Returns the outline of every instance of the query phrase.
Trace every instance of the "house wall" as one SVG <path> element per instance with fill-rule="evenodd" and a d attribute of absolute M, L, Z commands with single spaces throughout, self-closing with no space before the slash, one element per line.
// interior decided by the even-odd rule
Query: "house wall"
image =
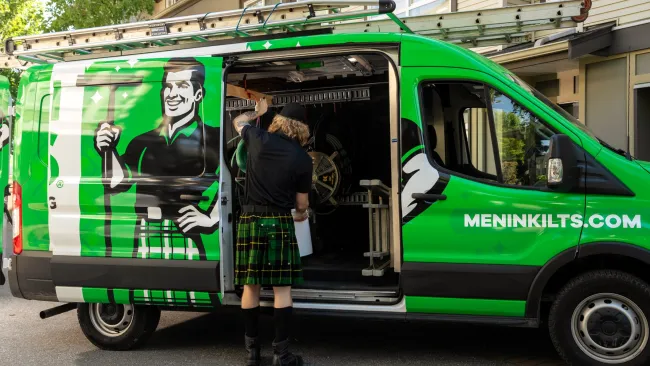
<path fill-rule="evenodd" d="M 230 10 L 237 9 L 241 6 L 239 0 L 220 0 L 218 1 L 201 1 L 191 6 L 176 14 L 175 16 L 180 16 L 197 14 Z"/>
<path fill-rule="evenodd" d="M 457 7 L 458 11 L 462 11 L 477 10 L 500 7 L 504 4 L 502 0 L 457 0 Z"/>
<path fill-rule="evenodd" d="M 613 21 L 620 25 L 626 24 L 650 18 L 650 1 L 646 0 L 594 0 L 588 17 L 583 26 L 590 26 Z"/>
<path fill-rule="evenodd" d="M 172 17 L 205 13 L 210 12 L 231 10 L 241 8 L 241 0 L 183 0 L 175 1 L 162 0 L 154 4 L 154 8 L 153 17 Z M 168 2 L 170 6 L 168 7 Z"/>

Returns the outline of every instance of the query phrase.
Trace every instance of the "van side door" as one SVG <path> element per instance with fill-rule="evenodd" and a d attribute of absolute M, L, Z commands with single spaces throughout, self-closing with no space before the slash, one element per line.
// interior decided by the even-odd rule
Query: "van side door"
<path fill-rule="evenodd" d="M 130 59 L 54 65 L 51 73 L 52 104 L 47 135 L 39 137 L 48 139 L 48 207 L 52 276 L 59 301 L 164 304 L 200 306 L 217 304 L 220 289 L 219 196 L 220 125 L 221 121 L 223 61 L 221 57 L 154 59 Z"/>
<path fill-rule="evenodd" d="M 556 133 L 571 134 L 529 99 L 490 75 L 465 69 L 433 68 L 406 68 L 402 69 L 402 214 L 404 259 L 402 281 L 408 311 L 433 313 L 525 317 L 529 289 L 541 267 L 559 253 L 576 250 L 582 226 L 579 220 L 585 213 L 584 186 L 571 193 L 558 193 L 547 189 L 545 157 L 550 137 Z"/>

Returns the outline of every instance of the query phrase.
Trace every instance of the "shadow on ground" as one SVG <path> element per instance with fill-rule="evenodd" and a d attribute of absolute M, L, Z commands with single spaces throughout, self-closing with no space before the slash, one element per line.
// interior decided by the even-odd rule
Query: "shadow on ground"
<path fill-rule="evenodd" d="M 293 349 L 303 355 L 310 365 L 531 365 L 561 365 L 547 334 L 544 330 L 491 327 L 429 323 L 407 323 L 392 321 L 372 321 L 364 319 L 336 318 L 322 318 L 302 316 L 295 318 L 294 333 L 295 339 Z M 95 350 L 80 354 L 76 363 L 84 365 L 144 364 L 167 365 L 181 364 L 190 365 L 241 365 L 243 355 L 243 326 L 239 312 L 232 308 L 216 313 L 196 316 L 158 330 L 144 347 L 136 351 L 118 353 Z M 270 365 L 270 344 L 273 338 L 272 317 L 263 315 L 261 321 L 261 336 L 263 340 L 265 363 Z M 174 313 L 165 313 L 166 318 L 178 316 Z"/>

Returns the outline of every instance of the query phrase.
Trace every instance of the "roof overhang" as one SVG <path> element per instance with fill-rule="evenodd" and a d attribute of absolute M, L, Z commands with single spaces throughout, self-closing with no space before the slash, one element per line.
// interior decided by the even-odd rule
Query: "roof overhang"
<path fill-rule="evenodd" d="M 184 10 L 197 3 L 202 0 L 182 0 L 165 9 L 159 13 L 154 16 L 153 19 L 160 19 L 165 18 L 172 17 Z"/>
<path fill-rule="evenodd" d="M 569 45 L 569 41 L 561 41 L 553 43 L 547 44 L 537 47 L 533 47 L 511 52 L 497 54 L 493 56 L 488 56 L 491 60 L 500 64 L 505 64 L 518 61 L 528 60 L 541 57 L 568 51 Z"/>
<path fill-rule="evenodd" d="M 593 55 L 606 57 L 624 53 L 637 51 L 650 48 L 650 19 L 642 22 L 616 27 L 612 25 L 603 27 L 590 32 L 586 32 L 579 37 L 570 40 L 569 51 L 569 57 L 573 59 L 588 55 Z"/>
<path fill-rule="evenodd" d="M 650 19 L 637 23 L 616 27 L 612 24 L 605 24 L 584 32 L 575 34 L 560 41 L 544 44 L 537 46 L 532 42 L 525 48 L 520 47 L 510 52 L 506 49 L 497 52 L 484 54 L 490 59 L 509 68 L 512 63 L 543 58 L 547 58 L 551 55 L 559 54 L 563 57 L 576 61 L 581 57 L 592 55 L 604 57 L 646 49 L 650 49 L 650 26 Z"/>

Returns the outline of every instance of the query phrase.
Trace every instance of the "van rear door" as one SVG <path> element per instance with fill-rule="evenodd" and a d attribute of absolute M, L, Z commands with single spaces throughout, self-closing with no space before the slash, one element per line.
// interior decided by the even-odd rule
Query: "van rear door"
<path fill-rule="evenodd" d="M 3 190 L 5 199 L 9 198 L 7 193 L 9 188 L 8 186 L 9 180 L 10 166 L 9 162 L 10 158 L 10 149 L 12 114 L 12 102 L 10 94 L 10 86 L 9 81 L 5 76 L 0 76 L 0 173 L 0 187 Z M 11 217 L 7 207 L 7 203 L 4 199 L 2 202 L 3 208 L 2 220 L 0 220 L 0 232 L 2 235 L 0 238 L 0 256 L 2 264 L 2 270 L 8 267 L 8 259 L 4 258 L 11 253 L 11 239 L 12 235 L 11 231 L 7 233 L 3 230 L 10 230 L 10 225 L 6 224 L 11 222 Z M 0 270 L 0 285 L 3 285 L 5 281 L 4 273 Z"/>

